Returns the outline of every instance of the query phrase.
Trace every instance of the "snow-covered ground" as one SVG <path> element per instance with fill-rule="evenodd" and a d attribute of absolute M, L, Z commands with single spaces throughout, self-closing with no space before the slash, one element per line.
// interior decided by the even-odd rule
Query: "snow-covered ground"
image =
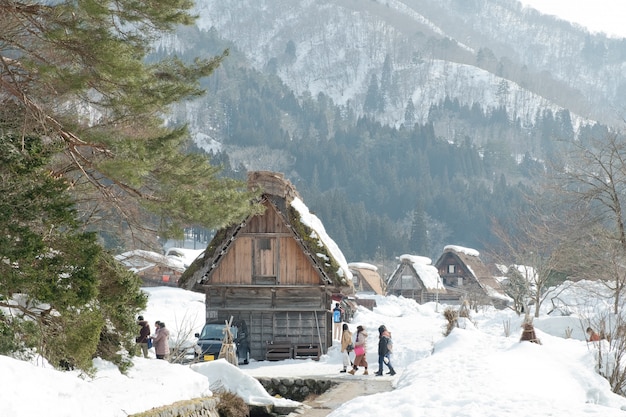
<path fill-rule="evenodd" d="M 218 386 L 228 387 L 249 402 L 261 403 L 290 401 L 269 397 L 253 377 L 262 376 L 328 376 L 344 378 L 384 378 L 393 380 L 393 391 L 353 399 L 331 413 L 332 417 L 417 416 L 534 417 L 538 416 L 605 417 L 626 415 L 626 399 L 612 393 L 607 381 L 594 371 L 594 357 L 597 347 L 585 341 L 583 330 L 595 315 L 603 312 L 608 301 L 579 288 L 570 288 L 559 295 L 573 315 L 551 317 L 544 314 L 534 322 L 541 345 L 519 341 L 521 319 L 511 311 L 488 308 L 472 313 L 471 321 L 465 321 L 447 337 L 442 336 L 445 323 L 442 313 L 446 306 L 434 304 L 420 305 L 403 298 L 374 296 L 378 305 L 373 312 L 360 307 L 349 327 L 354 331 L 359 323 L 369 331 L 367 355 L 370 366 L 370 376 L 340 374 L 341 356 L 336 345 L 318 362 L 310 360 L 290 360 L 278 362 L 255 361 L 237 368 L 222 360 L 198 365 L 180 365 L 154 359 L 135 358 L 133 368 L 124 376 L 110 364 L 100 360 L 95 361 L 98 371 L 94 378 L 82 377 L 73 372 L 59 372 L 41 363 L 35 364 L 0 356 L 0 393 L 1 415 L 15 417 L 41 415 L 49 417 L 85 416 L 120 417 L 177 401 L 207 395 Z M 175 288 L 144 288 L 151 295 L 144 316 L 152 324 L 157 320 L 164 321 L 174 337 L 185 337 L 191 328 L 199 330 L 204 321 L 203 295 Z M 396 376 L 372 376 L 377 369 L 377 327 L 384 323 L 391 332 L 394 342 L 393 364 L 398 372 Z"/>

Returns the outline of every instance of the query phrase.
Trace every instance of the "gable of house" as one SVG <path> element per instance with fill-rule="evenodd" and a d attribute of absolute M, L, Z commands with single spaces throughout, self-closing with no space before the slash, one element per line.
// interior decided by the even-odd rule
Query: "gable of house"
<path fill-rule="evenodd" d="M 264 203 L 266 210 L 263 216 L 255 216 L 248 220 L 245 225 L 238 230 L 236 238 L 225 250 L 218 263 L 209 272 L 203 284 L 222 285 L 322 285 L 329 283 L 320 272 L 312 257 L 303 249 L 292 229 L 288 227 L 275 207 L 267 199 Z"/>
<path fill-rule="evenodd" d="M 350 263 L 348 265 L 353 274 L 353 283 L 356 290 L 366 292 L 373 292 L 380 295 L 385 295 L 385 288 L 384 283 L 378 272 L 376 267 L 373 265 L 357 262 L 359 263 Z"/>
<path fill-rule="evenodd" d="M 476 279 L 473 273 L 468 266 L 456 253 L 448 251 L 443 253 L 436 263 L 435 265 L 443 282 L 446 287 L 461 287 L 476 283 Z"/>
<path fill-rule="evenodd" d="M 420 303 L 434 300 L 438 295 L 446 292 L 445 288 L 436 268 L 431 263 L 432 261 L 428 258 L 420 256 L 408 255 L 403 255 L 399 257 L 400 262 L 391 277 L 387 286 L 387 293 L 416 299 Z"/>
<path fill-rule="evenodd" d="M 502 290 L 500 285 L 480 258 L 478 251 L 466 248 L 451 245 L 444 248 L 444 252 L 435 264 L 444 283 L 448 288 L 457 290 L 460 297 L 465 291 L 480 291 L 487 297 L 500 303 L 506 303 L 507 296 Z"/>
<path fill-rule="evenodd" d="M 252 216 L 239 223 L 218 231 L 205 251 L 204 257 L 196 260 L 181 279 L 181 284 L 184 288 L 201 290 L 198 286 L 227 284 L 232 285 L 327 285 L 339 287 L 350 287 L 351 274 L 343 256 L 334 243 L 325 233 L 321 224 L 306 224 L 320 221 L 316 217 L 310 214 L 293 186 L 280 175 L 273 173 L 267 173 L 260 177 L 267 186 L 279 195 L 264 193 L 261 202 L 265 207 L 264 214 Z M 253 183 L 259 179 L 254 175 Z M 269 175 L 274 181 L 268 181 Z"/>

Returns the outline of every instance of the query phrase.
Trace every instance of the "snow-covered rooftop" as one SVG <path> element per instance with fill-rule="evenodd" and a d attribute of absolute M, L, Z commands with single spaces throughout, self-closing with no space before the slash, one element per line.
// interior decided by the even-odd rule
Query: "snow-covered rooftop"
<path fill-rule="evenodd" d="M 449 250 L 447 249 L 453 250 L 456 252 L 465 254 L 465 255 L 478 257 L 480 256 L 479 251 L 461 246 L 455 245 L 448 245 L 444 247 L 444 251 Z"/>
<path fill-rule="evenodd" d="M 378 271 L 378 268 L 374 265 L 368 263 L 362 262 L 352 262 L 348 264 L 348 267 L 356 269 L 366 269 L 374 271 Z"/>
<path fill-rule="evenodd" d="M 398 257 L 401 261 L 406 260 L 412 263 L 417 264 L 431 265 L 433 261 L 429 258 L 424 256 L 412 255 L 408 254 L 404 254 Z"/>
<path fill-rule="evenodd" d="M 302 223 L 312 229 L 313 233 L 312 238 L 318 239 L 320 246 L 326 247 L 330 254 L 339 265 L 338 275 L 344 277 L 348 280 L 352 281 L 352 274 L 349 269 L 348 264 L 343 254 L 336 243 L 334 241 L 327 233 L 320 219 L 310 212 L 308 208 L 300 198 L 296 197 L 291 201 L 291 205 L 300 215 L 300 219 Z"/>
<path fill-rule="evenodd" d="M 177 270 L 184 271 L 204 250 L 196 250 L 180 248 L 170 248 L 165 255 L 156 252 L 143 250 L 134 250 L 125 252 L 114 257 L 114 258 L 131 270 L 140 271 L 158 265 L 166 266 Z"/>

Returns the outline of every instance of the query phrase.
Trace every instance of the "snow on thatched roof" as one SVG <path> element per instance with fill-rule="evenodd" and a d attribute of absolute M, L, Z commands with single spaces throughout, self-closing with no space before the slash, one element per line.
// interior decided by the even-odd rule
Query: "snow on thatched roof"
<path fill-rule="evenodd" d="M 268 171 L 256 171 L 248 174 L 248 186 L 252 189 L 260 189 L 262 202 L 273 206 L 294 233 L 294 237 L 298 240 L 320 272 L 326 282 L 341 286 L 351 286 L 352 275 L 343 254 L 333 239 L 329 237 L 320 219 L 310 212 L 293 185 L 282 174 Z M 215 269 L 219 263 L 220 259 L 226 252 L 239 233 L 254 216 L 250 216 L 239 223 L 218 230 L 206 249 L 204 256 L 196 260 L 179 281 L 180 285 L 190 289 L 206 280 L 211 271 Z"/>
<path fill-rule="evenodd" d="M 332 238 L 327 234 L 323 225 L 319 218 L 310 212 L 308 208 L 301 199 L 296 197 L 291 201 L 291 205 L 300 215 L 300 220 L 303 224 L 311 229 L 312 233 L 309 237 L 314 239 L 318 239 L 318 243 L 319 247 L 325 247 L 330 254 L 338 264 L 339 268 L 336 272 L 339 276 L 344 278 L 348 281 L 352 279 L 352 274 L 349 269 L 347 262 L 342 252 Z M 318 256 L 323 259 L 326 256 L 318 252 Z"/>
<path fill-rule="evenodd" d="M 427 257 L 415 255 L 404 254 L 398 258 L 401 262 L 408 263 L 413 269 L 427 290 L 433 292 L 439 291 L 440 292 L 445 292 L 445 287 L 443 283 L 436 267 L 432 265 L 432 260 Z"/>
<path fill-rule="evenodd" d="M 479 251 L 469 248 L 461 246 L 455 245 L 448 245 L 444 247 L 444 252 L 451 250 L 457 253 L 461 253 L 466 255 L 469 256 L 479 257 L 480 256 Z"/>
<path fill-rule="evenodd" d="M 158 265 L 163 266 L 182 272 L 185 270 L 186 266 L 184 260 L 178 257 L 168 256 L 151 251 L 141 250 L 131 250 L 115 256 L 115 259 L 121 263 L 130 270 L 136 272 L 140 272 Z"/>
<path fill-rule="evenodd" d="M 444 253 L 450 252 L 455 254 L 465 266 L 488 296 L 495 298 L 508 299 L 497 280 L 493 276 L 487 267 L 480 258 L 477 250 L 454 245 L 449 245 L 444 248 Z"/>
<path fill-rule="evenodd" d="M 352 262 L 348 264 L 348 267 L 354 269 L 368 269 L 374 271 L 378 271 L 378 267 L 369 263 L 361 262 Z"/>

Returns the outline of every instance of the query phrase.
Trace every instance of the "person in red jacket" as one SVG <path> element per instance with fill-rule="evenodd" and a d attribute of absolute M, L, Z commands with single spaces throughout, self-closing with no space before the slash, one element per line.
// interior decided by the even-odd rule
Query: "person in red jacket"
<path fill-rule="evenodd" d="M 589 338 L 588 341 L 591 342 L 596 342 L 600 340 L 600 336 L 590 327 L 589 326 L 586 330 L 587 334 Z"/>

